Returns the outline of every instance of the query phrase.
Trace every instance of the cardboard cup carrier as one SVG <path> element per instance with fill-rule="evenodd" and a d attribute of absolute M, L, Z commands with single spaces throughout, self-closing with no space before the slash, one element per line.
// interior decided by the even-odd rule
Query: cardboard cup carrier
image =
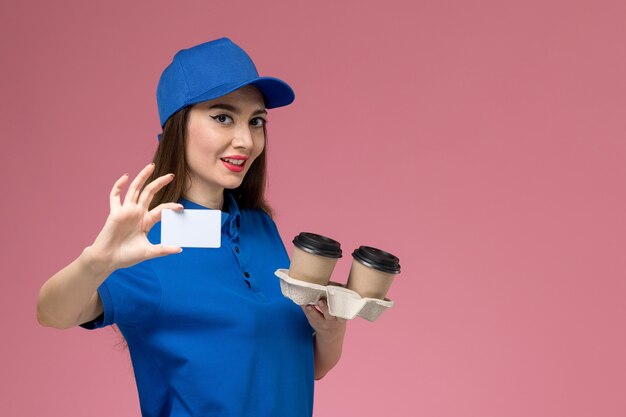
<path fill-rule="evenodd" d="M 341 255 L 340 243 L 325 236 L 304 232 L 294 238 L 293 253 L 289 270 L 277 269 L 274 274 L 279 278 L 283 295 L 299 305 L 316 304 L 320 299 L 325 298 L 331 315 L 347 319 L 352 319 L 359 316 L 373 322 L 388 308 L 395 304 L 385 296 L 394 278 L 400 271 L 399 259 L 391 254 L 372 247 L 362 246 L 352 253 L 353 261 L 347 286 L 329 280 L 338 259 Z"/>

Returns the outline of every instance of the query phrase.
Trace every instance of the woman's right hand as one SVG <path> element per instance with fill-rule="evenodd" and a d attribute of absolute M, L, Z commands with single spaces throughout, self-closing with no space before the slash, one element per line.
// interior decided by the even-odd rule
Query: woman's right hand
<path fill-rule="evenodd" d="M 103 228 L 92 245 L 88 248 L 93 259 L 100 263 L 102 268 L 112 271 L 121 268 L 125 268 L 148 259 L 181 252 L 181 247 L 154 245 L 146 238 L 148 232 L 156 222 L 160 221 L 162 210 L 167 209 L 182 210 L 183 206 L 176 203 L 164 203 L 148 211 L 149 206 L 156 192 L 172 181 L 174 174 L 167 174 L 156 179 L 149 184 L 140 192 L 143 185 L 154 169 L 155 164 L 151 163 L 143 169 L 131 183 L 122 204 L 121 197 L 121 192 L 128 179 L 127 173 L 115 182 L 110 194 L 110 213 Z"/>

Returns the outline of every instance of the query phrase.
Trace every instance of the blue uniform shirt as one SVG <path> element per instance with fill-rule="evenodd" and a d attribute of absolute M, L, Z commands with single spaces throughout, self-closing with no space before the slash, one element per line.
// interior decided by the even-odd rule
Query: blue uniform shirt
<path fill-rule="evenodd" d="M 277 268 L 289 268 L 289 258 L 274 221 L 261 209 L 239 209 L 231 193 L 226 190 L 225 196 L 229 212 L 222 212 L 221 247 L 216 249 L 185 248 L 182 253 L 148 260 L 127 268 L 116 270 L 97 288 L 105 311 L 100 317 L 81 326 L 89 329 L 102 327 L 116 323 L 127 341 L 133 365 L 143 417 L 186 416 L 209 416 L 232 417 L 255 416 L 308 417 L 312 416 L 314 387 L 313 330 L 300 307 L 282 295 L 278 278 L 273 274 Z M 148 232 L 148 239 L 155 244 L 160 243 L 160 222 Z M 208 209 L 182 198 L 179 202 L 187 209 Z"/>

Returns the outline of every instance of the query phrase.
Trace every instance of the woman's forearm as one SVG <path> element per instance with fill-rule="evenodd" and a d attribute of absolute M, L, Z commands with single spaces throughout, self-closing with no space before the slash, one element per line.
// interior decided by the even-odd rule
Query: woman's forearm
<path fill-rule="evenodd" d="M 83 251 L 79 257 L 45 282 L 40 290 L 37 308 L 37 319 L 41 325 L 64 329 L 80 324 L 81 314 L 87 309 L 94 310 L 96 303 L 96 291 L 98 287 L 112 271 L 104 267 L 90 251 L 90 246 Z M 96 314 L 89 311 L 90 315 Z"/>
<path fill-rule="evenodd" d="M 314 335 L 314 376 L 315 380 L 321 379 L 323 377 L 337 364 L 341 356 L 346 327 L 344 323 L 343 328 L 331 335 L 324 335 L 316 332 Z"/>

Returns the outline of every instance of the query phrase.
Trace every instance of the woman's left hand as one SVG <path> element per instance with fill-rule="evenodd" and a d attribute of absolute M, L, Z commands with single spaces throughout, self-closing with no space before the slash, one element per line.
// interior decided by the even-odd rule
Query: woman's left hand
<path fill-rule="evenodd" d="M 336 337 L 343 337 L 346 329 L 346 324 L 347 320 L 342 318 L 330 315 L 326 299 L 320 299 L 316 305 L 319 309 L 312 305 L 301 306 L 309 322 L 319 336 L 324 338 L 333 339 Z"/>

